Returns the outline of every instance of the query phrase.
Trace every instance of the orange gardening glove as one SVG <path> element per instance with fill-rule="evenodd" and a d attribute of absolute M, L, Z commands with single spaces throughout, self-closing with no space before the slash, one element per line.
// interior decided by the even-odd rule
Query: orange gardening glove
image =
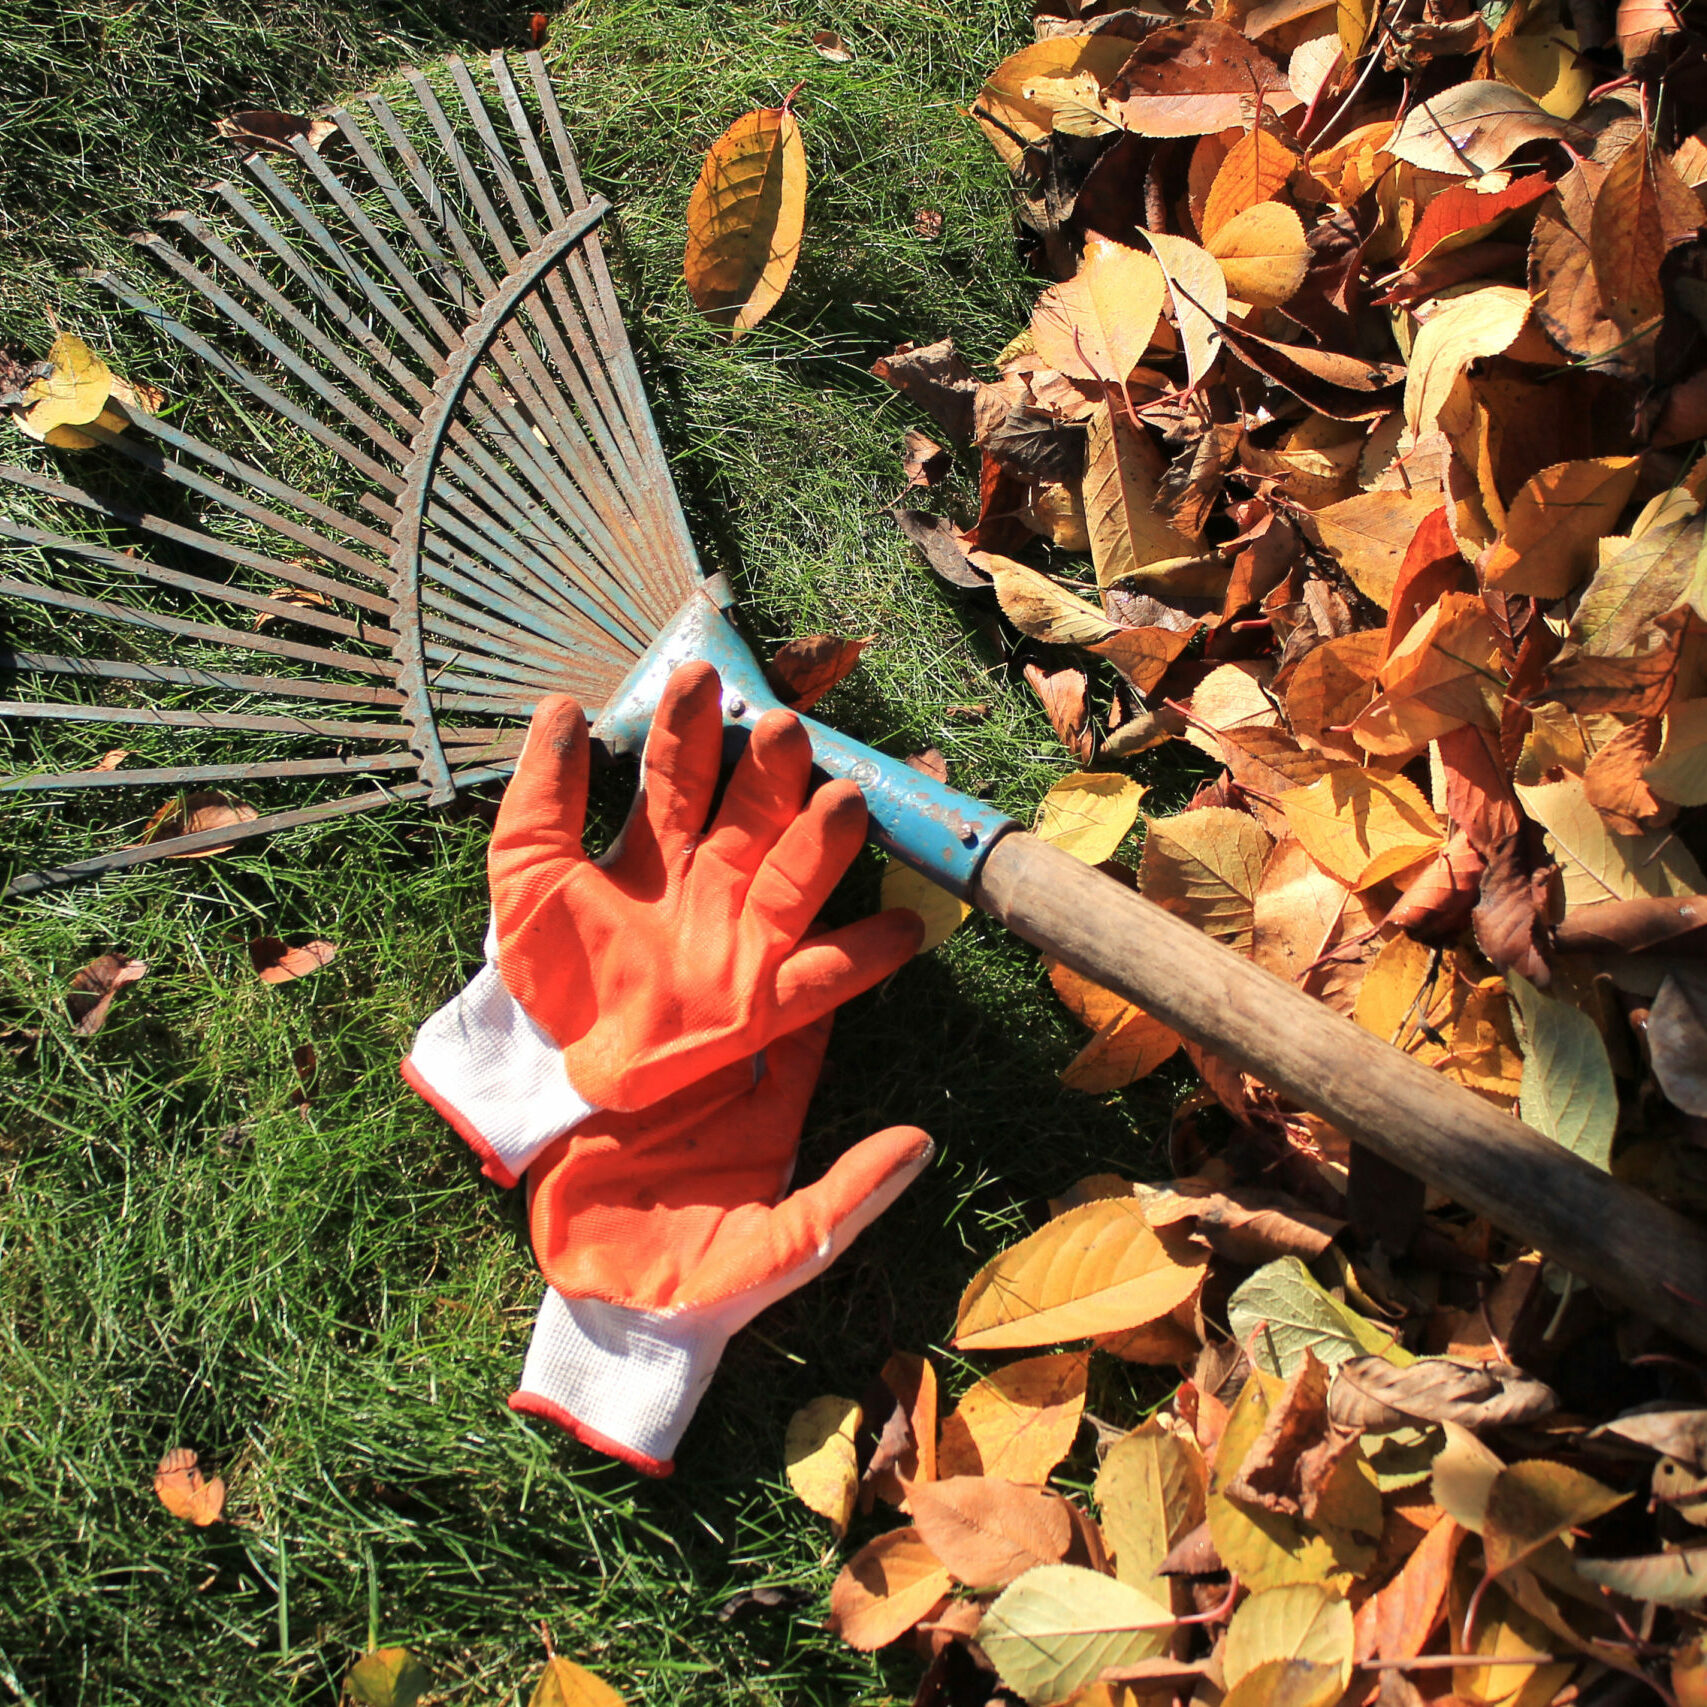
<path fill-rule="evenodd" d="M 644 753 L 640 795 L 614 848 L 596 862 L 583 851 L 589 739 L 581 708 L 564 696 L 542 702 L 498 815 L 488 858 L 499 971 L 506 989 L 559 1048 L 573 1088 L 595 1109 L 640 1110 L 828 1013 L 894 971 L 915 951 L 922 927 L 915 913 L 897 909 L 809 938 L 813 921 L 864 841 L 868 813 L 855 783 L 832 781 L 808 796 L 812 761 L 808 737 L 794 714 L 778 710 L 758 720 L 713 821 L 711 811 L 722 762 L 720 683 L 711 666 L 694 662 L 676 669 L 664 691 Z"/>
<path fill-rule="evenodd" d="M 669 1474 L 675 1449 L 731 1335 L 766 1307 L 819 1274 L 929 1163 L 932 1141 L 915 1127 L 894 1127 L 868 1138 L 838 1159 L 822 1179 L 785 1198 L 805 1114 L 831 1025 L 826 1017 L 638 1114 L 597 1114 L 547 1150 L 529 1173 L 534 1249 L 549 1285 L 512 1408 L 549 1419 L 587 1443 L 652 1475 Z"/>

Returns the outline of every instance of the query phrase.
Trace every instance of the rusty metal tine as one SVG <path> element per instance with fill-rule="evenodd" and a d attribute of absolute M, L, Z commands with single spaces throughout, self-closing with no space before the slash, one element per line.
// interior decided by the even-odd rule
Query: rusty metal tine
<path fill-rule="evenodd" d="M 94 278 L 129 308 L 149 319 L 176 342 L 208 364 L 216 372 L 235 381 L 273 411 L 320 442 L 385 490 L 395 493 L 402 485 L 400 477 L 304 410 L 241 363 L 214 348 L 206 340 L 168 314 L 160 305 L 118 280 L 115 275 L 103 270 Z"/>
<path fill-rule="evenodd" d="M 164 216 L 163 222 L 175 225 L 205 249 L 214 261 L 239 278 L 247 289 L 290 327 L 297 337 L 335 371 L 345 374 L 375 406 L 383 410 L 406 434 L 415 431 L 420 423 L 417 412 L 383 385 L 361 362 L 352 359 L 351 350 L 339 347 L 299 309 L 271 285 L 247 259 L 234 250 L 193 215 L 181 211 Z M 426 388 L 415 382 L 423 397 L 429 395 Z"/>
<path fill-rule="evenodd" d="M 342 670 L 395 680 L 400 667 L 390 658 L 369 659 L 254 633 L 241 631 L 87 597 L 50 587 L 8 579 L 0 581 L 0 592 L 34 603 L 87 615 L 106 617 L 132 626 L 151 629 L 189 639 L 206 640 L 222 646 L 259 651 Z"/>
<path fill-rule="evenodd" d="M 157 515 L 117 501 L 99 498 L 86 490 L 16 466 L 0 465 L 0 481 L 88 510 L 114 520 L 312 591 L 344 601 L 388 619 L 395 615 L 395 604 L 385 597 L 303 568 L 295 563 L 273 558 L 213 535 L 174 524 Z"/>
<path fill-rule="evenodd" d="M 207 599 L 321 629 L 348 639 L 388 649 L 398 638 L 392 629 L 360 624 L 327 611 L 265 596 L 224 582 L 214 581 L 165 567 L 139 555 L 130 555 L 93 542 L 53 533 L 0 517 L 0 539 L 50 550 L 56 550 Z"/>
<path fill-rule="evenodd" d="M 226 179 L 212 186 L 232 214 L 276 257 L 343 329 L 346 336 L 367 353 L 370 361 L 417 404 L 430 400 L 430 388 L 378 335 L 289 238 L 258 211 L 238 186 Z"/>
<path fill-rule="evenodd" d="M 309 528 L 207 478 L 184 463 L 165 457 L 156 449 L 137 444 L 128 434 L 111 433 L 91 422 L 79 428 L 110 449 L 290 539 L 334 563 L 389 587 L 389 577 L 385 568 Z M 279 502 L 295 508 L 383 554 L 389 549 L 387 536 L 247 464 L 242 463 L 167 422 L 112 398 L 106 407 L 123 414 L 134 428 L 165 445 L 187 454 Z"/>
<path fill-rule="evenodd" d="M 299 382 L 367 438 L 383 454 L 400 464 L 408 460 L 408 445 L 345 394 L 343 390 L 235 300 L 215 280 L 187 260 L 157 233 L 142 233 L 133 240 L 222 313 L 227 320 L 250 337 Z"/>
<path fill-rule="evenodd" d="M 407 723 L 366 724 L 347 719 L 291 718 L 242 713 L 217 713 L 149 707 L 120 707 L 37 701 L 0 701 L 0 717 L 19 717 L 35 719 L 194 729 L 241 730 L 259 733 L 324 736 L 340 739 L 409 741 L 414 729 Z"/>
<path fill-rule="evenodd" d="M 353 702 L 377 707 L 400 706 L 405 697 L 395 689 L 367 683 L 328 683 L 307 678 L 226 672 L 196 667 L 118 660 L 75 658 L 54 654 L 21 651 L 4 653 L 5 666 L 13 671 L 36 672 L 203 688 L 242 693 Z"/>
<path fill-rule="evenodd" d="M 82 878 L 182 854 L 216 850 L 230 843 L 270 835 L 284 830 L 376 809 L 395 803 L 424 800 L 430 792 L 427 785 L 417 782 L 350 796 L 293 811 L 265 815 L 255 820 L 125 848 L 15 879 L 7 886 L 7 895 L 24 896 Z M 503 779 L 514 770 L 514 761 L 495 765 L 480 765 L 452 773 L 457 787 L 470 787 Z"/>
<path fill-rule="evenodd" d="M 669 467 L 622 318 L 602 246 L 596 236 L 581 249 L 602 313 L 599 346 L 609 354 L 610 371 L 625 399 L 628 416 L 642 442 L 646 460 L 662 470 Z M 542 55 L 536 49 L 524 55 L 564 182 L 569 186 L 572 207 L 580 208 L 589 200 Z M 665 480 L 661 501 L 666 524 L 675 545 L 680 568 L 686 573 L 677 602 L 704 574 L 674 485 Z"/>
<path fill-rule="evenodd" d="M 0 793 L 141 786 L 173 788 L 217 782 L 271 780 L 410 769 L 415 763 L 412 753 L 359 755 L 296 761 L 214 764 L 104 772 L 91 770 L 53 773 L 0 779 Z"/>

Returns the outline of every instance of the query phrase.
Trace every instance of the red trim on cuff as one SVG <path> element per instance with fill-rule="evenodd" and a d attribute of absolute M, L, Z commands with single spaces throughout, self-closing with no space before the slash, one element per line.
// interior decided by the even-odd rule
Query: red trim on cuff
<path fill-rule="evenodd" d="M 545 1420 L 566 1431 L 586 1446 L 623 1462 L 647 1476 L 660 1478 L 670 1476 L 676 1467 L 673 1459 L 662 1461 L 647 1456 L 591 1428 L 562 1407 L 543 1397 L 523 1390 L 512 1394 L 507 1401 L 511 1410 Z"/>
<path fill-rule="evenodd" d="M 483 1173 L 505 1188 L 512 1188 L 519 1183 L 519 1177 L 508 1168 L 488 1141 L 456 1107 L 440 1098 L 414 1065 L 411 1058 L 404 1059 L 400 1066 L 401 1077 L 418 1094 L 456 1131 L 481 1159 Z"/>

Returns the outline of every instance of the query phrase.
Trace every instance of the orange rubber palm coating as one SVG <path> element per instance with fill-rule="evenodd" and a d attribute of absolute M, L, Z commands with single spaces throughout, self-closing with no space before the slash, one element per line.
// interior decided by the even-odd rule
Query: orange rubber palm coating
<path fill-rule="evenodd" d="M 488 861 L 502 979 L 511 993 L 562 1049 L 570 1082 L 596 1108 L 639 1110 L 809 1024 L 895 971 L 915 951 L 923 927 L 916 913 L 898 908 L 813 937 L 812 922 L 863 843 L 868 815 L 856 784 L 833 781 L 808 795 L 812 760 L 808 735 L 792 712 L 774 711 L 759 719 L 707 829 L 722 762 L 721 684 L 710 665 L 690 662 L 674 671 L 662 695 L 644 753 L 640 795 L 613 849 L 596 862 L 583 851 L 589 736 L 580 706 L 564 695 L 542 702 L 496 821 Z"/>
<path fill-rule="evenodd" d="M 706 1307 L 763 1289 L 798 1270 L 825 1249 L 833 1232 L 898 1174 L 915 1166 L 931 1150 L 929 1137 L 915 1127 L 896 1127 L 874 1134 L 841 1156 L 820 1180 L 777 1203 L 791 1178 L 798 1139 L 831 1026 L 828 1017 L 767 1047 L 762 1062 L 742 1061 L 638 1114 L 596 1114 L 551 1146 L 529 1172 L 534 1250 L 546 1279 L 562 1293 L 656 1311 Z"/>

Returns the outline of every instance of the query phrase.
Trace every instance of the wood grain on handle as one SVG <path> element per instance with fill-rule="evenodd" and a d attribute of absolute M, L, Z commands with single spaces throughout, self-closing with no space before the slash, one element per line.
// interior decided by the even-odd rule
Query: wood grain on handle
<path fill-rule="evenodd" d="M 975 903 L 1019 935 L 1093 980 L 1127 997 L 1192 1040 L 1226 1057 L 1368 1146 L 1700 1349 L 1707 1349 L 1707 1238 L 1684 1217 L 1601 1171 L 1157 905 L 1034 836 L 1014 831 L 993 845 L 972 891 Z"/>

